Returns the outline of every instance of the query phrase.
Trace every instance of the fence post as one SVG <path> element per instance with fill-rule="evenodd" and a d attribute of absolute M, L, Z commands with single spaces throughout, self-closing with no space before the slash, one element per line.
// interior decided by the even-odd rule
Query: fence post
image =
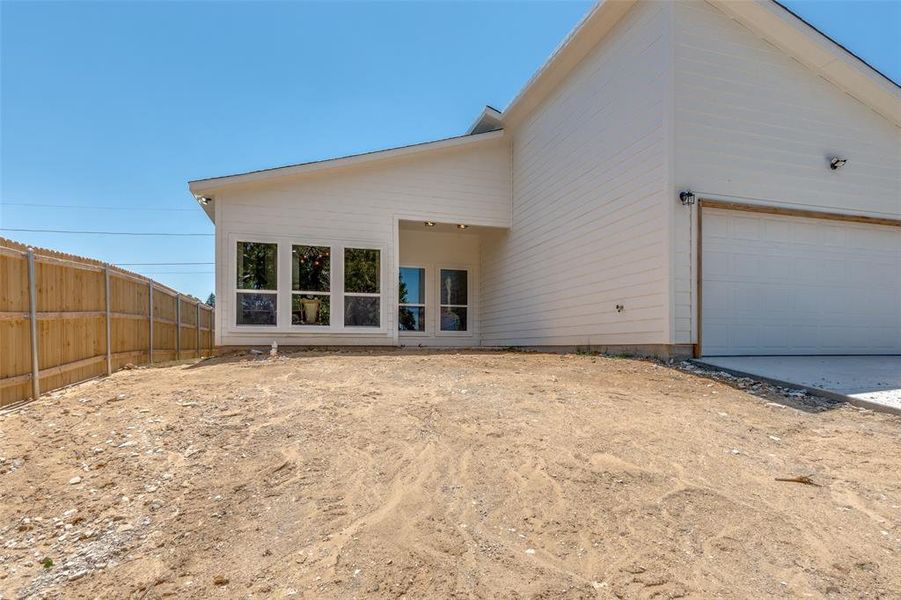
<path fill-rule="evenodd" d="M 32 359 L 32 387 L 33 399 L 37 400 L 40 395 L 39 352 L 38 346 L 37 313 L 36 280 L 34 257 L 34 250 L 29 247 L 26 254 L 27 260 L 28 282 L 29 288 L 30 322 L 31 349 Z"/>
<path fill-rule="evenodd" d="M 195 306 L 195 319 L 196 341 L 196 357 L 199 358 L 201 357 L 201 347 L 200 314 L 200 302 L 198 301 Z"/>
<path fill-rule="evenodd" d="M 214 308 L 208 309 L 209 341 L 209 349 L 210 353 L 209 356 L 213 357 L 214 341 L 214 317 L 213 319 L 214 312 Z"/>
<path fill-rule="evenodd" d="M 105 289 L 105 314 L 106 336 L 106 352 L 107 374 L 108 376 L 112 374 L 112 362 L 111 339 L 111 314 L 110 277 L 109 265 L 104 267 Z"/>
<path fill-rule="evenodd" d="M 153 365 L 153 352 L 154 342 L 153 338 L 154 326 L 153 303 L 153 281 L 151 280 L 148 285 L 149 285 L 149 364 Z"/>
<path fill-rule="evenodd" d="M 181 323 L 181 313 L 180 309 L 181 303 L 181 296 L 178 292 L 176 295 L 176 361 L 180 360 L 180 345 Z"/>

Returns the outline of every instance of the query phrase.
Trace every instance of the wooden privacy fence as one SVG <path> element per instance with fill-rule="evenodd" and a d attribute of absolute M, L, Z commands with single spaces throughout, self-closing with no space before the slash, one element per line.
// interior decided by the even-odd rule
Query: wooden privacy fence
<path fill-rule="evenodd" d="M 102 262 L 42 249 L 31 249 L 19 243 L 0 238 L 0 407 L 38 396 L 43 392 L 102 375 L 108 375 L 128 364 L 154 363 L 210 355 L 213 348 L 213 308 L 149 279 Z"/>

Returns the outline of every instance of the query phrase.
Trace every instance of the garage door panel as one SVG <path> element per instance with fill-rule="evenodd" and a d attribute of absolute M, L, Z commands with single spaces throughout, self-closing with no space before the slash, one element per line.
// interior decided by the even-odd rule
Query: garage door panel
<path fill-rule="evenodd" d="M 702 350 L 705 355 L 780 354 L 901 354 L 901 228 L 705 208 L 702 247 Z"/>

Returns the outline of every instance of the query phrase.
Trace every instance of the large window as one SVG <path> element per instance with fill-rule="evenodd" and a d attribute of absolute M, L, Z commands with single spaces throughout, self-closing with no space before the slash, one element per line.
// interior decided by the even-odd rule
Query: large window
<path fill-rule="evenodd" d="M 326 326 L 330 324 L 330 302 L 331 248 L 323 246 L 292 245 L 292 284 L 291 303 L 292 325 L 311 325 Z"/>
<path fill-rule="evenodd" d="M 445 332 L 463 332 L 468 331 L 468 270 L 440 269 L 439 285 L 440 311 L 440 331 Z"/>
<path fill-rule="evenodd" d="M 380 327 L 380 287 L 381 275 L 380 250 L 374 249 L 345 248 L 344 256 L 344 325 L 348 327 Z"/>
<path fill-rule="evenodd" d="M 399 271 L 399 284 L 398 297 L 399 301 L 398 326 L 400 331 L 425 332 L 425 272 L 424 268 L 408 267 L 401 267 Z"/>
<path fill-rule="evenodd" d="M 256 325 L 275 326 L 277 322 L 277 243 L 237 242 L 236 321 L 237 325 Z"/>

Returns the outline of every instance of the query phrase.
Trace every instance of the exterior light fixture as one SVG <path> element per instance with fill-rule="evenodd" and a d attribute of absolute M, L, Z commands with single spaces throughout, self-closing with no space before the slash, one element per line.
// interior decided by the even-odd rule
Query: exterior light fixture
<path fill-rule="evenodd" d="M 695 204 L 696 198 L 695 194 L 689 190 L 680 192 L 679 196 L 681 203 L 685 206 L 689 206 Z"/>
<path fill-rule="evenodd" d="M 829 164 L 831 170 L 837 170 L 844 166 L 847 162 L 847 159 L 842 158 L 838 157 L 831 157 Z"/>
<path fill-rule="evenodd" d="M 206 206 L 212 201 L 212 198 L 206 197 L 200 197 L 199 196 L 198 201 L 201 205 Z"/>
<path fill-rule="evenodd" d="M 465 224 L 458 224 L 457 227 L 459 229 L 464 230 L 462 229 L 467 229 L 469 226 Z"/>
<path fill-rule="evenodd" d="M 425 221 L 424 224 L 427 227 L 435 227 L 436 223 L 431 221 Z"/>

